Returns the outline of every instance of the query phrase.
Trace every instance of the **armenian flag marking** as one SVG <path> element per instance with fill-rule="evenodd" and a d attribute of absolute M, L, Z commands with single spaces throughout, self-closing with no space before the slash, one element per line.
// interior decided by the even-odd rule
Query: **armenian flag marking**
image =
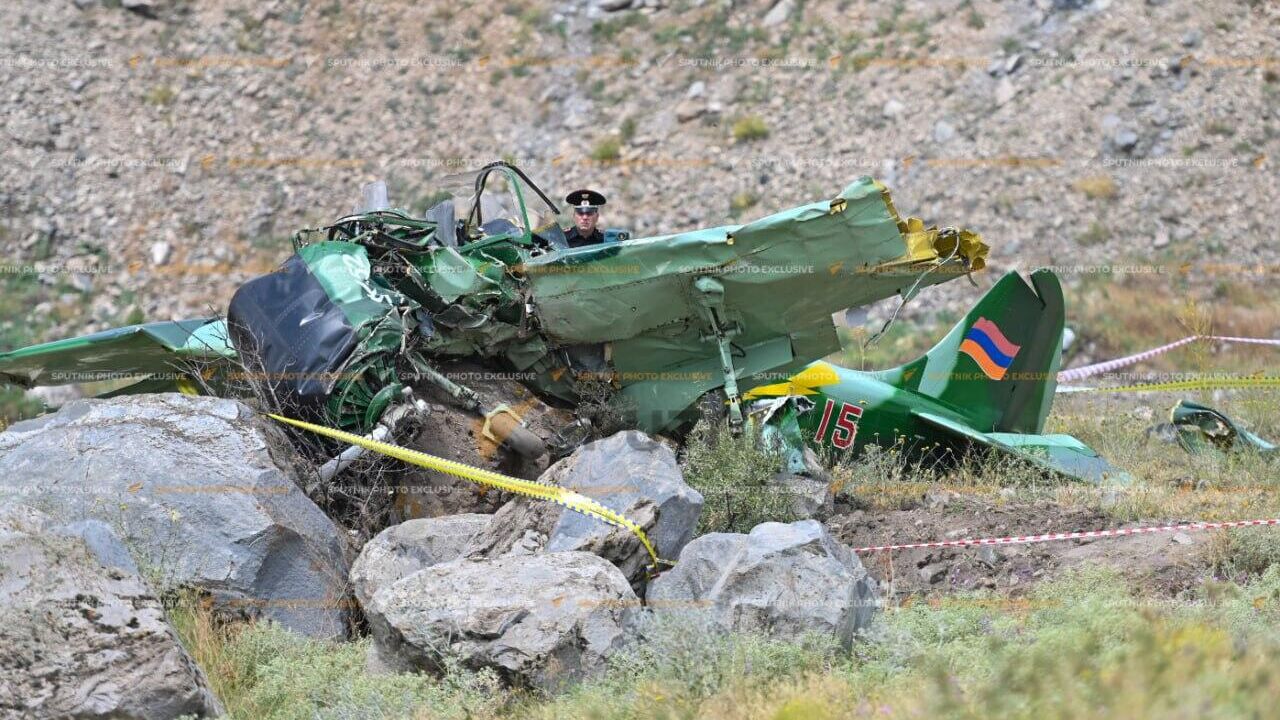
<path fill-rule="evenodd" d="M 994 380 L 1002 380 L 1021 347 L 1010 342 L 995 324 L 984 317 L 980 317 L 966 333 L 958 351 L 970 356 L 979 366 L 985 375 Z"/>

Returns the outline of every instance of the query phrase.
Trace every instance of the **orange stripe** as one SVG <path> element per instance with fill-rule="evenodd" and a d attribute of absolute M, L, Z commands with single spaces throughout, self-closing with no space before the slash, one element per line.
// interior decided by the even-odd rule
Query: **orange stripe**
<path fill-rule="evenodd" d="M 996 380 L 1001 380 L 1007 370 L 999 366 L 991 359 L 979 344 L 970 339 L 966 339 L 961 344 L 959 350 L 972 358 L 989 378 Z"/>

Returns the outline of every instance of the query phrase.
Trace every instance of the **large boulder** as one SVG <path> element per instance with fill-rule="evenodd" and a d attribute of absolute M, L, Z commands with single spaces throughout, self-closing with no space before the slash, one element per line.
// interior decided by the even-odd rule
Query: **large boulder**
<path fill-rule="evenodd" d="M 626 431 L 586 445 L 548 469 L 539 480 L 575 490 L 638 523 L 664 558 L 676 557 L 693 536 L 703 505 L 703 495 L 685 483 L 675 455 L 668 447 L 637 431 Z M 651 558 L 636 536 L 629 531 L 551 503 L 518 498 L 503 506 L 467 553 L 474 556 L 496 557 L 506 553 L 585 551 L 599 555 L 616 564 L 636 587 L 643 583 Z"/>
<path fill-rule="evenodd" d="M 832 635 L 848 647 L 856 631 L 868 626 L 877 607 L 877 587 L 852 551 L 834 539 L 818 521 L 805 520 L 787 524 L 771 522 L 758 525 L 749 534 L 713 533 L 699 537 L 686 546 L 675 567 L 650 583 L 646 596 L 648 606 L 658 613 L 706 613 L 709 623 L 724 630 L 797 638 L 811 631 Z"/>
<path fill-rule="evenodd" d="M 462 559 L 428 567 L 379 590 L 365 607 L 379 661 L 393 669 L 440 669 L 444 655 L 459 658 L 464 666 L 474 669 L 491 668 L 512 685 L 554 690 L 569 682 L 599 674 L 606 658 L 624 642 L 625 629 L 640 603 L 622 573 L 606 560 L 586 552 L 564 552 L 485 559 Z"/>
<path fill-rule="evenodd" d="M 31 718 L 144 718 L 154 720 L 189 715 L 217 715 L 221 711 L 203 675 L 167 625 L 163 608 L 139 575 L 123 545 L 105 524 L 91 520 L 53 528 L 44 515 L 20 506 L 10 506 L 0 520 L 0 672 L 0 716 Z"/>
<path fill-rule="evenodd" d="M 300 490 L 282 433 L 245 406 L 232 400 L 165 394 L 73 401 L 57 413 L 14 425 L 0 435 L 0 507 L 17 502 L 32 505 L 60 523 L 95 518 L 114 528 L 156 591 L 188 585 L 208 591 L 220 609 L 265 616 L 306 634 L 331 638 L 346 633 L 345 600 L 349 557 L 345 534 Z"/>
<path fill-rule="evenodd" d="M 367 542 L 351 568 L 350 578 L 353 591 L 362 606 L 367 604 L 378 590 L 427 567 L 460 558 L 470 543 L 488 524 L 493 516 L 482 514 L 463 514 L 457 515 L 410 520 L 386 529 Z"/>

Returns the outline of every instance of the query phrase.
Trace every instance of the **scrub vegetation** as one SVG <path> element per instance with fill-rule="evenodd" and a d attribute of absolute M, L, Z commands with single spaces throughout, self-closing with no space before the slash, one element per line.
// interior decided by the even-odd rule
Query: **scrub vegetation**
<path fill-rule="evenodd" d="M 713 633 L 689 616 L 647 618 L 641 629 L 646 639 L 613 656 L 606 674 L 552 697 L 524 689 L 502 688 L 492 676 L 449 664 L 444 675 L 370 674 L 365 667 L 368 639 L 339 645 L 301 638 L 270 624 L 220 624 L 190 595 L 171 601 L 174 624 L 234 718 L 560 718 L 648 720 L 671 718 L 745 719 L 902 718 L 1238 718 L 1266 716 L 1280 688 L 1280 640 L 1273 629 L 1280 616 L 1280 541 L 1272 528 L 1213 534 L 1198 556 L 1197 579 L 1172 590 L 1137 578 L 1114 557 L 1063 568 L 1027 585 L 971 591 L 885 592 L 885 608 L 871 631 L 846 651 L 817 636 L 789 642 Z M 1187 455 L 1177 447 L 1142 439 L 1143 418 L 1117 408 L 1112 398 L 1070 396 L 1056 405 L 1048 430 L 1073 433 L 1135 475 L 1131 486 L 1110 489 L 1062 483 L 1002 457 L 976 458 L 954 467 L 911 465 L 890 449 L 833 465 L 838 515 L 829 522 L 840 535 L 841 514 L 861 510 L 876 516 L 928 507 L 928 498 L 940 492 L 1003 505 L 1039 503 L 1048 517 L 1088 509 L 1081 517 L 1118 522 L 1263 516 L 1280 510 L 1275 491 L 1280 478 L 1273 460 L 1247 455 Z M 745 531 L 760 521 L 787 519 L 761 468 L 775 465 L 747 434 L 737 439 L 720 424 L 704 420 L 690 436 L 683 464 L 688 479 L 708 497 L 703 530 Z M 1218 405 L 1263 436 L 1280 436 L 1275 397 L 1243 392 Z M 884 574 L 871 556 L 862 558 L 886 590 Z"/>
<path fill-rule="evenodd" d="M 1189 597 L 1173 600 L 1151 597 L 1110 570 L 1089 568 L 1043 584 L 1015 601 L 989 593 L 957 594 L 946 601 L 889 607 L 872 633 L 846 652 L 816 638 L 785 643 L 758 636 L 713 635 L 696 626 L 672 625 L 649 628 L 649 642 L 615 656 L 606 675 L 551 699 L 525 691 L 498 689 L 491 677 L 454 667 L 441 678 L 418 675 L 371 675 L 364 670 L 365 643 L 338 645 L 300 638 L 270 624 L 218 629 L 196 604 L 181 604 L 172 612 L 181 636 L 206 671 L 232 718 L 562 718 L 647 720 L 665 718 L 751 719 L 896 718 L 1104 718 L 1109 717 L 1226 718 L 1267 716 L 1280 688 L 1280 643 L 1272 629 L 1280 616 L 1280 565 L 1242 582 L 1211 583 Z"/>

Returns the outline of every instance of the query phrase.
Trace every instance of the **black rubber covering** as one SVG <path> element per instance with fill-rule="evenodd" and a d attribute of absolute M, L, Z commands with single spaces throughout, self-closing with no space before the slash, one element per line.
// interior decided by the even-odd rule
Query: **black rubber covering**
<path fill-rule="evenodd" d="M 344 365 L 357 343 L 357 337 L 341 308 L 332 302 L 323 287 L 300 256 L 294 255 L 278 270 L 245 283 L 234 294 L 228 310 L 229 332 L 248 372 L 264 372 L 280 401 L 312 415 L 320 412 L 337 379 L 336 372 Z"/>

